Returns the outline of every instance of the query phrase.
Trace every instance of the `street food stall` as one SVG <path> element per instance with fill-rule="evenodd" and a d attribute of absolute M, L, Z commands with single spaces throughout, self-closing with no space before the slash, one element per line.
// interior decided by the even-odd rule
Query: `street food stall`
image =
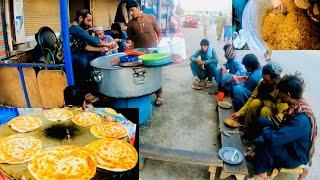
<path fill-rule="evenodd" d="M 13 109 L 3 109 L 0 113 L 5 114 L 4 110 L 11 114 L 15 114 L 16 117 L 11 119 L 6 123 L 0 126 L 0 171 L 9 177 L 15 179 L 61 179 L 57 176 L 68 178 L 77 175 L 83 179 L 99 179 L 99 177 L 107 177 L 111 176 L 120 177 L 130 177 L 130 170 L 136 166 L 138 159 L 138 154 L 134 147 L 136 132 L 136 125 L 129 121 L 123 116 L 108 108 L 97 108 L 84 111 L 80 108 L 56 108 L 48 110 L 44 110 L 40 108 L 17 108 Z M 82 157 L 93 157 L 90 161 L 88 167 Z M 114 163 L 107 165 L 104 160 L 108 159 Z M 122 166 L 116 167 L 117 160 Z M 76 167 L 71 164 L 77 163 Z"/>

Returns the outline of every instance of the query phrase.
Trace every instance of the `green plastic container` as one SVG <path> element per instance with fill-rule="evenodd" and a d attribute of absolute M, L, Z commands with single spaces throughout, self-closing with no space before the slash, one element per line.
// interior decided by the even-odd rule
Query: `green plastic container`
<path fill-rule="evenodd" d="M 169 54 L 157 53 L 153 53 L 151 54 L 147 54 L 140 56 L 139 57 L 140 60 L 147 62 L 162 60 L 166 59 L 171 58 Z"/>

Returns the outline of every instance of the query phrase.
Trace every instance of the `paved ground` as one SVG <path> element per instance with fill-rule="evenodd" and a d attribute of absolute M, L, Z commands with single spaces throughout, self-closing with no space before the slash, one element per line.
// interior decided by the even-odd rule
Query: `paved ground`
<path fill-rule="evenodd" d="M 320 69 L 319 71 L 320 63 L 320 51 L 273 51 L 272 55 L 272 59 L 280 63 L 284 67 L 284 71 L 282 75 L 287 73 L 292 74 L 297 71 L 301 73 L 305 81 L 305 89 L 304 96 L 308 101 L 312 107 L 316 117 L 318 121 L 318 126 L 319 128 L 320 111 L 319 107 L 320 97 L 319 93 L 320 85 L 319 76 L 320 78 Z M 317 149 L 313 159 L 313 166 L 309 169 L 309 173 L 306 179 L 320 179 L 320 150 L 319 152 L 320 144 L 320 139 L 318 136 L 316 147 Z M 248 53 L 253 53 L 257 55 L 262 63 L 265 63 L 264 58 L 262 53 L 250 51 L 238 51 L 237 54 L 240 58 L 241 57 Z"/>
<path fill-rule="evenodd" d="M 183 62 L 163 69 L 164 79 L 165 105 L 159 108 L 154 106 L 154 115 L 148 124 L 139 128 L 140 132 L 140 143 L 147 143 L 167 147 L 179 149 L 206 152 L 213 151 L 217 151 L 219 147 L 217 135 L 217 115 L 214 109 L 216 105 L 213 96 L 208 95 L 206 90 L 200 91 L 191 90 L 192 75 L 189 67 L 188 60 Z M 299 51 L 274 51 L 272 58 L 277 61 L 285 67 L 285 73 L 292 73 L 298 70 L 303 73 L 306 83 L 305 97 L 309 101 L 315 112 L 318 119 L 320 118 L 320 111 L 317 105 L 320 99 L 317 91 L 320 87 L 319 79 L 320 71 L 316 68 L 320 67 L 320 52 L 312 51 L 305 52 Z M 140 178 L 146 180 L 163 179 L 167 180 L 174 179 L 209 179 L 209 174 L 206 167 L 193 166 L 149 160 L 146 160 L 144 171 L 140 171 Z M 184 29 L 184 32 L 188 57 L 199 47 L 199 43 L 203 35 L 201 29 Z M 317 151 L 307 179 L 320 179 L 320 160 L 319 151 Z M 212 26 L 209 35 L 209 40 L 218 53 L 220 63 L 224 63 L 223 50 L 222 52 L 223 42 L 215 42 L 214 28 Z M 259 58 L 262 64 L 264 64 L 264 59 L 262 53 L 247 51 L 238 51 L 237 54 L 240 58 L 247 53 L 255 53 Z M 296 177 L 283 174 L 276 179 L 296 179 Z M 316 146 L 319 147 L 319 139 Z"/>
<path fill-rule="evenodd" d="M 154 144 L 160 146 L 185 150 L 204 152 L 217 151 L 219 147 L 217 135 L 217 115 L 215 109 L 216 104 L 213 96 L 208 94 L 208 90 L 196 91 L 191 88 L 192 78 L 193 80 L 188 61 L 184 61 L 179 64 L 172 65 L 163 69 L 164 79 L 165 104 L 161 107 L 154 107 L 154 114 L 149 123 L 145 126 L 140 127 L 140 143 Z M 157 161 L 147 160 L 145 164 L 145 169 L 139 173 L 142 179 L 209 179 L 209 174 L 207 168 L 196 166 L 188 166 L 180 164 L 168 163 Z M 203 34 L 201 29 L 185 29 L 186 50 L 188 57 L 197 49 L 199 48 L 199 44 Z M 209 34 L 210 41 L 216 49 L 219 59 L 223 58 L 222 48 L 223 42 L 215 43 L 211 42 L 215 37 L 212 30 Z"/>

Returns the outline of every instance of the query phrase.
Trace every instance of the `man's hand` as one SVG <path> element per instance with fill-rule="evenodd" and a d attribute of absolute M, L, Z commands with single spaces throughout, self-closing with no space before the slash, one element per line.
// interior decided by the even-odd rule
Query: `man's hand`
<path fill-rule="evenodd" d="M 284 8 L 282 1 L 283 0 L 269 0 L 271 3 L 276 12 L 283 12 Z"/>
<path fill-rule="evenodd" d="M 237 119 L 241 116 L 239 112 L 234 112 L 231 116 L 232 119 L 235 120 L 239 120 Z"/>
<path fill-rule="evenodd" d="M 203 65 L 203 61 L 201 59 L 199 59 L 197 60 L 196 61 L 199 66 L 201 66 Z"/>
<path fill-rule="evenodd" d="M 98 52 L 102 54 L 105 54 L 108 50 L 108 48 L 104 47 L 97 47 Z"/>

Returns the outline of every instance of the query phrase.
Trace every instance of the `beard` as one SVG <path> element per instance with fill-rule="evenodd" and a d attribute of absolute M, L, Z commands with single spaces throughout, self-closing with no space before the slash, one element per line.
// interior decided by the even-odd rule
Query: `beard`
<path fill-rule="evenodd" d="M 91 27 L 88 25 L 87 25 L 83 22 L 81 22 L 79 26 L 83 29 L 86 30 L 87 30 Z"/>

